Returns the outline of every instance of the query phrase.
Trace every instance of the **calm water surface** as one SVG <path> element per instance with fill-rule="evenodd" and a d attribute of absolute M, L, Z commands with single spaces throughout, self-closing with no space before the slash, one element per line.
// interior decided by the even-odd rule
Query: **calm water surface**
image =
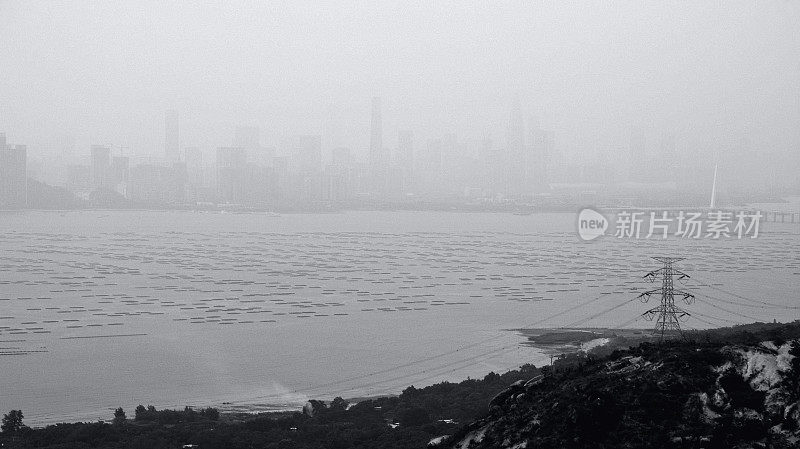
<path fill-rule="evenodd" d="M 700 328 L 761 320 L 791 321 L 800 317 L 796 306 L 800 293 L 799 224 L 764 224 L 759 239 L 634 241 L 607 237 L 591 243 L 580 242 L 574 232 L 574 214 L 509 214 L 410 212 L 361 212 L 278 216 L 180 212 L 85 211 L 0 213 L 0 410 L 23 409 L 28 424 L 38 425 L 60 421 L 110 419 L 114 408 L 122 405 L 130 414 L 138 403 L 160 407 L 216 406 L 226 410 L 263 410 L 298 407 L 308 399 L 397 393 L 410 384 L 418 386 L 510 369 L 524 363 L 544 364 L 548 358 L 538 350 L 520 345 L 521 337 L 510 329 L 526 326 L 650 326 L 638 317 L 648 306 L 631 299 L 650 286 L 640 276 L 656 266 L 650 255 L 686 256 L 680 268 L 694 276 L 683 288 L 698 294 L 698 302 L 685 308 L 696 313 L 685 326 Z"/>

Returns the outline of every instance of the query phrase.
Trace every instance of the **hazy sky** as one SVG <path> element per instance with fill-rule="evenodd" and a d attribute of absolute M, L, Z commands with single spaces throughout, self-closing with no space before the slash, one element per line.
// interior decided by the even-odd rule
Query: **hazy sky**
<path fill-rule="evenodd" d="M 664 131 L 675 130 L 680 146 L 722 150 L 747 136 L 755 147 L 794 154 L 800 152 L 800 1 L 567 2 L 518 1 L 514 2 L 301 2 L 183 2 L 145 1 L 116 2 L 0 0 L 0 127 L 10 141 L 48 149 L 72 135 L 82 153 L 91 142 L 130 147 L 135 153 L 163 153 L 164 111 L 173 107 L 181 113 L 181 146 L 229 145 L 237 124 L 260 126 L 264 145 L 277 145 L 284 134 L 322 133 L 325 148 L 344 144 L 362 152 L 369 144 L 370 96 L 383 97 L 385 145 L 395 147 L 398 128 L 413 128 L 418 145 L 429 137 L 451 132 L 468 139 L 489 135 L 502 144 L 513 95 L 519 95 L 528 121 L 536 116 L 543 126 L 554 131 L 558 147 L 569 154 L 590 154 L 628 146 L 631 125 L 645 128 L 651 141 L 656 143 Z"/>

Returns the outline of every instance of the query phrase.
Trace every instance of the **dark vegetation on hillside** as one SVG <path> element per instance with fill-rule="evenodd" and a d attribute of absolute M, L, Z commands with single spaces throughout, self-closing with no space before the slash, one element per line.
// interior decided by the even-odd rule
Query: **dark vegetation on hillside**
<path fill-rule="evenodd" d="M 782 342 L 800 337 L 800 322 L 785 325 L 757 324 L 690 334 L 691 341 L 676 341 L 660 345 L 647 342 L 629 350 L 617 350 L 607 355 L 604 349 L 564 356 L 551 367 L 538 368 L 528 365 L 501 375 L 490 373 L 482 379 L 469 379 L 459 383 L 446 382 L 423 388 L 408 387 L 399 396 L 366 400 L 351 406 L 339 397 L 328 405 L 314 400 L 314 417 L 299 413 L 221 416 L 213 409 L 157 410 L 152 407 L 137 407 L 131 419 L 121 408 L 105 423 L 60 424 L 32 430 L 18 422 L 0 435 L 0 442 L 7 448 L 177 448 L 192 444 L 199 448 L 252 448 L 338 449 L 423 448 L 431 438 L 441 435 L 453 435 L 452 441 L 469 432 L 468 423 L 493 416 L 488 406 L 491 399 L 517 380 L 525 381 L 545 373 L 544 379 L 533 388 L 516 419 L 520 428 L 536 418 L 540 423 L 536 435 L 537 447 L 702 447 L 695 442 L 680 446 L 669 443 L 676 433 L 690 435 L 709 434 L 717 447 L 737 447 L 738 442 L 761 436 L 766 430 L 763 424 L 746 420 L 728 420 L 711 429 L 699 419 L 700 407 L 687 407 L 690 393 L 709 389 L 717 377 L 709 368 L 723 364 L 724 358 L 719 350 L 723 345 L 738 344 L 745 345 L 767 340 Z M 737 405 L 759 408 L 763 398 L 746 383 L 730 375 L 721 379 Z M 663 365 L 663 369 L 640 374 L 634 372 L 611 376 L 604 369 L 608 364 L 632 356 Z M 480 447 L 494 447 L 488 442 Z M 800 385 L 794 389 L 800 396 Z"/>
<path fill-rule="evenodd" d="M 767 448 L 790 448 L 799 446 L 790 433 L 798 429 L 797 413 L 787 415 L 784 410 L 791 410 L 800 398 L 800 322 L 784 325 L 760 323 L 688 334 L 688 340 L 672 340 L 659 345 L 648 342 L 627 350 L 617 350 L 604 357 L 575 354 L 563 359 L 541 381 L 526 387 L 511 388 L 502 395 L 508 399 L 497 405 L 490 415 L 459 429 L 452 437 L 451 442 L 457 442 L 489 427 L 479 442 L 470 449 L 513 447 L 523 441 L 528 448 Z M 742 362 L 736 352 L 722 351 L 723 346 L 730 348 L 759 348 L 762 341 L 774 341 L 778 346 L 791 341 L 792 365 L 783 382 L 777 410 L 768 410 L 767 392 L 756 389 L 732 368 L 719 371 L 711 369 Z M 724 396 L 719 400 L 715 397 L 720 391 Z"/>
<path fill-rule="evenodd" d="M 299 412 L 228 417 L 219 415 L 214 409 L 195 410 L 157 410 L 153 407 L 138 406 L 133 419 L 119 419 L 125 412 L 119 409 L 116 416 L 109 416 L 110 423 L 86 423 L 60 424 L 38 429 L 22 428 L 15 432 L 6 432 L 0 439 L 6 447 L 31 448 L 140 448 L 144 449 L 177 448 L 193 443 L 200 448 L 286 448 L 291 449 L 400 448 L 423 447 L 435 436 L 454 432 L 460 424 L 481 416 L 488 411 L 486 405 L 492 397 L 517 380 L 531 378 L 540 372 L 530 364 L 501 375 L 492 372 L 481 379 L 469 379 L 456 384 L 446 382 L 423 388 L 408 387 L 399 396 L 366 400 L 351 406 L 339 397 L 327 405 L 314 400 L 316 413 L 311 417 Z"/>

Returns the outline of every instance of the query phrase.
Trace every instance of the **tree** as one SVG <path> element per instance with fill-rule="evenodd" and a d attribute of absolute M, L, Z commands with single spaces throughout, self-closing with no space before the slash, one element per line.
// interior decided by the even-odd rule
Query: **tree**
<path fill-rule="evenodd" d="M 399 414 L 399 422 L 402 427 L 409 427 L 420 426 L 431 422 L 431 418 L 426 410 L 420 407 L 414 407 L 402 410 Z"/>
<path fill-rule="evenodd" d="M 200 416 L 204 418 L 212 421 L 216 421 L 219 420 L 219 413 L 218 409 L 209 407 L 208 408 L 202 409 L 199 411 Z"/>
<path fill-rule="evenodd" d="M 147 419 L 147 411 L 144 406 L 140 404 L 136 407 L 135 412 L 135 418 L 133 418 L 137 421 L 143 421 Z"/>
<path fill-rule="evenodd" d="M 330 405 L 330 409 L 333 410 L 343 411 L 347 409 L 349 405 L 348 401 L 347 401 L 340 397 L 335 397 L 337 398 L 334 398 Z"/>
<path fill-rule="evenodd" d="M 115 410 L 114 415 L 113 423 L 116 425 L 120 425 L 125 423 L 126 419 L 126 415 L 122 407 L 120 407 Z"/>
<path fill-rule="evenodd" d="M 194 411 L 191 407 L 187 406 L 186 406 L 183 413 L 184 417 L 184 420 L 188 422 L 195 422 L 197 418 L 198 413 Z"/>
<path fill-rule="evenodd" d="M 146 409 L 143 405 L 138 405 L 135 410 L 135 414 L 134 421 L 157 421 L 159 417 L 159 413 L 155 407 L 149 404 Z"/>
<path fill-rule="evenodd" d="M 2 418 L 2 426 L 1 424 L 0 429 L 4 433 L 9 434 L 14 433 L 20 430 L 23 426 L 23 420 L 24 416 L 21 410 L 12 410 Z"/>

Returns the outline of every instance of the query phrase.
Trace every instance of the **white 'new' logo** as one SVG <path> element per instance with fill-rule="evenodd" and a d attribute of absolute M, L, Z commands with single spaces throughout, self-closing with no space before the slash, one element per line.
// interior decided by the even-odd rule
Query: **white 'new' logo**
<path fill-rule="evenodd" d="M 578 234 L 581 239 L 585 241 L 590 241 L 603 235 L 608 227 L 608 220 L 602 214 L 595 210 L 590 208 L 584 208 L 579 212 L 577 226 L 578 224 Z"/>

